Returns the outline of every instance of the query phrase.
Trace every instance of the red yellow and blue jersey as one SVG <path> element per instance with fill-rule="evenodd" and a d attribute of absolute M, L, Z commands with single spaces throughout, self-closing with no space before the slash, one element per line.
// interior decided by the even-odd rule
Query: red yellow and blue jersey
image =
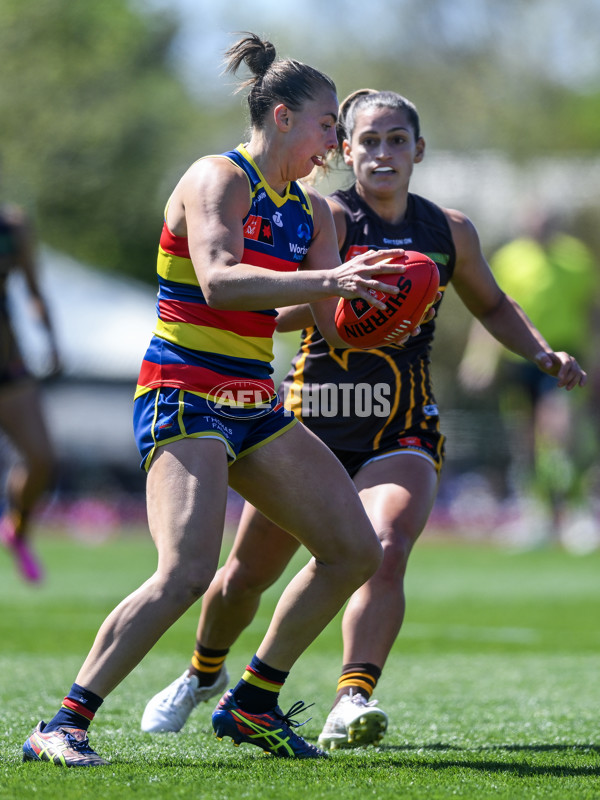
<path fill-rule="evenodd" d="M 210 400 L 214 399 L 215 389 L 231 381 L 248 382 L 263 393 L 263 398 L 273 397 L 275 393 L 272 377 L 273 346 L 272 341 L 277 315 L 276 309 L 239 310 L 213 309 L 207 304 L 191 260 L 187 237 L 175 236 L 164 222 L 160 240 L 157 263 L 158 284 L 157 321 L 151 341 L 143 360 L 135 396 L 139 396 L 157 387 L 173 387 L 196 393 Z M 251 204 L 247 216 L 242 220 L 244 240 L 243 263 L 277 271 L 295 271 L 308 251 L 314 230 L 312 206 L 306 191 L 298 182 L 290 182 L 282 197 L 269 186 L 244 146 L 217 156 L 227 159 L 244 171 L 249 181 Z"/>
<path fill-rule="evenodd" d="M 376 455 L 378 451 L 408 447 L 422 435 L 433 433 L 441 448 L 438 408 L 433 393 L 430 372 L 430 352 L 435 330 L 435 320 L 421 326 L 421 333 L 402 346 L 389 345 L 367 350 L 334 348 L 327 343 L 316 326 L 303 330 L 301 346 L 280 389 L 280 396 L 289 410 L 337 454 L 352 452 Z M 412 193 L 408 195 L 407 211 L 403 220 L 396 224 L 388 223 L 376 214 L 353 188 L 334 192 L 332 196 L 345 211 L 347 231 L 340 255 L 343 261 L 369 249 L 379 250 L 398 247 L 423 252 L 436 262 L 440 275 L 440 290 L 444 293 L 453 273 L 456 255 L 451 231 L 443 210 L 432 202 Z"/>

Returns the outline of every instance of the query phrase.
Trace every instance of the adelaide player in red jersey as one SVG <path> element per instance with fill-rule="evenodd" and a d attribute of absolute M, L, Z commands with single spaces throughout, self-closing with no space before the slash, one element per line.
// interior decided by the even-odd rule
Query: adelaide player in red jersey
<path fill-rule="evenodd" d="M 342 620 L 343 644 L 342 666 L 334 702 L 318 741 L 323 748 L 350 747 L 380 742 L 388 725 L 387 716 L 371 696 L 402 625 L 405 610 L 404 577 L 410 552 L 425 525 L 436 496 L 444 454 L 444 442 L 430 376 L 429 354 L 435 331 L 435 318 L 421 326 L 421 333 L 400 346 L 387 346 L 370 350 L 339 349 L 328 342 L 307 306 L 281 309 L 277 327 L 283 331 L 303 328 L 301 346 L 281 387 L 280 397 L 300 420 L 330 447 L 353 479 L 385 552 L 381 566 L 350 598 Z M 374 249 L 401 247 L 426 253 L 438 265 L 442 293 L 451 282 L 466 307 L 504 346 L 530 360 L 568 390 L 585 383 L 585 374 L 572 356 L 552 350 L 518 305 L 499 288 L 483 255 L 475 227 L 462 212 L 441 207 L 408 191 L 413 167 L 424 158 L 425 147 L 415 106 L 397 93 L 360 90 L 342 103 L 339 124 L 339 152 L 356 179 L 349 189 L 335 192 L 329 199 L 343 260 Z M 149 701 L 142 720 L 144 731 L 179 730 L 196 704 L 218 692 L 227 675 L 224 662 L 229 648 L 255 615 L 261 593 L 279 577 L 299 543 L 247 504 L 244 509 L 232 551 L 204 598 L 193 659 L 183 675 Z"/>
<path fill-rule="evenodd" d="M 381 264 L 385 253 L 367 253 L 341 264 L 331 212 L 320 194 L 297 185 L 335 147 L 338 106 L 335 87 L 329 76 L 297 61 L 277 59 L 273 45 L 249 33 L 228 51 L 228 69 L 235 74 L 243 63 L 252 75 L 247 84 L 252 138 L 237 150 L 198 160 L 182 177 L 169 199 L 157 263 L 159 289 L 156 327 L 142 365 L 134 407 L 135 432 L 147 477 L 147 507 L 150 531 L 158 551 L 158 570 L 109 614 L 59 711 L 47 724 L 40 722 L 23 746 L 23 759 L 75 766 L 97 766 L 107 763 L 91 749 L 86 730 L 105 697 L 128 675 L 162 635 L 206 590 L 218 566 L 229 484 L 307 547 L 314 556 L 284 591 L 264 640 L 238 684 L 224 695 L 213 718 L 214 732 L 286 757 L 319 758 L 326 754 L 294 733 L 294 721 L 278 707 L 278 694 L 293 664 L 349 597 L 380 566 L 382 548 L 350 478 L 326 445 L 284 411 L 270 380 L 271 340 L 278 306 L 309 302 L 321 329 L 333 345 L 344 346 L 335 331 L 334 314 L 338 297 L 361 297 L 377 305 L 368 290 L 390 290 L 376 276 L 398 270 Z"/>

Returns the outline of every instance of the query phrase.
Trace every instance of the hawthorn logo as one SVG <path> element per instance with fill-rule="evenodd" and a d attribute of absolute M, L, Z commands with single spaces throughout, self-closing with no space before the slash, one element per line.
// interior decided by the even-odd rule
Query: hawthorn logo
<path fill-rule="evenodd" d="M 225 382 L 211 389 L 207 396 L 207 401 L 210 407 L 221 416 L 240 419 L 240 410 L 246 411 L 245 418 L 251 418 L 263 416 L 273 411 L 273 401 L 274 393 L 261 382 L 250 380 L 237 379 Z"/>

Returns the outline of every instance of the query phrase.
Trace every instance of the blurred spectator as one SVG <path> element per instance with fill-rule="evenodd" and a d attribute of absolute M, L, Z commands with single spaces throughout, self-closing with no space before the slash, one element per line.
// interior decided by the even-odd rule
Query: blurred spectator
<path fill-rule="evenodd" d="M 55 462 L 53 449 L 45 423 L 37 381 L 29 372 L 24 362 L 9 314 L 7 287 L 9 272 L 20 270 L 24 278 L 34 312 L 46 329 L 50 345 L 50 374 L 57 374 L 59 370 L 59 359 L 48 310 L 41 293 L 36 272 L 32 231 L 22 210 L 14 206 L 0 205 L 0 426 L 17 450 L 18 458 L 8 469 L 2 513 L 0 517 L 0 542 L 14 558 L 18 570 L 27 581 L 36 582 L 42 578 L 42 570 L 30 547 L 29 541 L 31 513 L 35 505 L 52 481 Z"/>
<path fill-rule="evenodd" d="M 530 222 L 524 234 L 500 248 L 489 261 L 500 287 L 518 302 L 555 350 L 564 350 L 574 355 L 584 368 L 590 370 L 590 389 L 583 395 L 575 396 L 557 389 L 557 381 L 500 346 L 478 322 L 472 325 L 459 371 L 461 385 L 468 391 L 484 391 L 494 386 L 508 436 L 511 460 L 507 482 L 509 491 L 519 498 L 540 503 L 543 517 L 538 531 L 528 531 L 529 535 L 542 540 L 559 539 L 564 532 L 567 510 L 579 507 L 586 493 L 586 472 L 597 458 L 597 427 L 592 423 L 596 413 L 593 387 L 598 385 L 594 372 L 597 350 L 593 342 L 597 338 L 600 279 L 596 260 L 586 245 L 563 229 L 557 216 L 539 213 Z"/>

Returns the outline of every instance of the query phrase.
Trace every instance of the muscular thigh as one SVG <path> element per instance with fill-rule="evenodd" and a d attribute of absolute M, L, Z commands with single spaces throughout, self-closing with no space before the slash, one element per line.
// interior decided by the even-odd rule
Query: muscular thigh
<path fill-rule="evenodd" d="M 227 497 L 227 452 L 222 442 L 211 439 L 183 439 L 160 447 L 149 469 L 147 487 L 147 504 L 149 528 L 159 553 L 159 569 L 167 572 L 186 564 L 196 569 L 199 562 L 209 572 L 216 570 L 221 545 Z"/>
<path fill-rule="evenodd" d="M 354 536 L 371 535 L 371 527 L 353 482 L 337 459 L 319 439 L 302 425 L 296 425 L 274 440 L 236 462 L 230 469 L 230 483 L 237 491 L 271 520 L 289 532 L 313 553 L 326 556 L 328 551 L 351 545 Z"/>
<path fill-rule="evenodd" d="M 361 500 L 377 534 L 382 538 L 396 535 L 408 538 L 412 544 L 418 537 L 426 524 L 437 493 L 438 479 L 435 467 L 429 460 L 411 452 L 403 452 L 378 461 L 369 462 L 356 474 L 354 480 L 360 495 Z"/>

